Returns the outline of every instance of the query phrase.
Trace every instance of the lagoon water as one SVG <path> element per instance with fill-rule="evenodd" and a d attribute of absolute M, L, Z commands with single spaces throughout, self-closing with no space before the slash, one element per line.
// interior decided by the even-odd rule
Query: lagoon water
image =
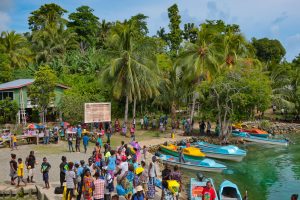
<path fill-rule="evenodd" d="M 287 136 L 296 144 L 292 144 L 287 147 L 273 146 L 270 145 L 254 144 L 241 145 L 240 148 L 247 150 L 247 155 L 242 162 L 218 161 L 228 166 L 228 170 L 221 174 L 202 172 L 207 177 L 213 177 L 215 185 L 218 191 L 221 182 L 225 179 L 229 180 L 237 184 L 243 196 L 244 196 L 246 189 L 248 192 L 248 200 L 289 200 L 291 195 L 292 194 L 296 193 L 300 195 L 300 133 Z M 195 177 L 197 172 L 193 171 L 182 170 L 184 174 L 190 177 Z"/>

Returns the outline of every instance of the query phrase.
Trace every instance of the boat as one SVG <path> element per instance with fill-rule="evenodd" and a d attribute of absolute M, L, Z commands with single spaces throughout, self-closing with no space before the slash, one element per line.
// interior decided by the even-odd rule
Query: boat
<path fill-rule="evenodd" d="M 224 146 L 216 145 L 204 142 L 200 141 L 202 142 L 198 142 L 194 143 L 195 146 L 201 149 L 202 152 L 205 153 L 206 157 L 215 158 L 223 160 L 228 160 L 235 161 L 239 162 L 243 160 L 243 159 L 246 155 L 246 151 L 238 148 L 237 146 L 232 145 Z"/>
<path fill-rule="evenodd" d="M 166 155 L 162 154 L 159 158 L 161 159 L 163 163 L 166 163 L 170 165 L 177 165 L 180 167 L 187 169 L 204 171 L 211 172 L 221 172 L 227 168 L 226 166 L 215 162 L 214 160 L 205 158 L 206 159 L 200 160 L 185 159 L 185 162 L 179 162 L 179 158 L 170 155 Z"/>
<path fill-rule="evenodd" d="M 219 191 L 219 199 L 222 200 L 242 200 L 242 197 L 238 188 L 237 185 L 227 180 L 224 180 L 220 186 Z"/>
<path fill-rule="evenodd" d="M 184 149 L 183 147 L 183 152 L 184 158 L 188 159 L 201 160 L 202 160 L 204 156 L 205 158 L 205 154 L 201 152 L 199 148 L 193 147 L 185 147 Z M 160 145 L 160 150 L 164 153 L 174 156 L 179 157 L 179 147 L 171 144 L 167 145 Z"/>
<path fill-rule="evenodd" d="M 190 181 L 190 190 L 189 194 L 190 200 L 202 200 L 202 192 L 204 188 L 206 185 L 207 181 L 210 181 L 212 185 L 212 189 L 213 188 L 216 195 L 216 196 L 215 200 L 219 200 L 215 188 L 213 181 L 211 178 L 204 178 L 204 177 L 198 180 L 195 178 L 191 178 Z"/>
<path fill-rule="evenodd" d="M 242 138 L 243 140 L 251 142 L 266 144 L 275 145 L 287 146 L 289 142 L 288 140 L 284 139 L 277 139 L 265 138 L 252 136 L 245 132 L 235 131 L 233 131 L 232 134 L 233 136 Z"/>
<path fill-rule="evenodd" d="M 242 129 L 243 132 L 246 132 L 253 136 L 257 137 L 261 137 L 266 138 L 269 136 L 268 132 L 266 132 L 266 131 L 255 128 L 251 128 L 253 129 Z"/>

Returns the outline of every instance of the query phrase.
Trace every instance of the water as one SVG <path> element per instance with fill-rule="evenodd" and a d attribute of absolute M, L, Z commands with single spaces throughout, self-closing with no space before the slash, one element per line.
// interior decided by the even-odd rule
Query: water
<path fill-rule="evenodd" d="M 217 161 L 225 165 L 229 168 L 224 173 L 220 174 L 204 172 L 202 173 L 207 177 L 212 177 L 215 183 L 215 187 L 218 189 L 221 182 L 226 179 L 231 181 L 237 184 L 243 196 L 244 196 L 246 189 L 248 192 L 248 196 L 249 200 L 288 200 L 292 194 L 297 193 L 300 195 L 300 133 L 288 135 L 291 140 L 296 143 L 287 147 L 276 146 L 256 144 L 241 145 L 240 148 L 247 150 L 247 155 L 242 162 Z M 196 177 L 196 172 L 184 170 L 181 171 L 189 177 Z"/>

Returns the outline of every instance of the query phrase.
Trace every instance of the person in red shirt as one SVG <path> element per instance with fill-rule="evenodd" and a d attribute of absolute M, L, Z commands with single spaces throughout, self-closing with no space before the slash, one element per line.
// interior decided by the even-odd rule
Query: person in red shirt
<path fill-rule="evenodd" d="M 210 181 L 207 181 L 206 186 L 206 188 L 205 186 L 202 192 L 202 200 L 215 200 L 216 196 L 215 192 Z"/>

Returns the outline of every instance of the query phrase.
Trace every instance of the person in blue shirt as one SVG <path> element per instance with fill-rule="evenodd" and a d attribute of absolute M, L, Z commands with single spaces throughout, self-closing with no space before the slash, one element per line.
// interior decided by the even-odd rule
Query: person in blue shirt
<path fill-rule="evenodd" d="M 83 137 L 83 142 L 85 153 L 86 153 L 89 139 L 90 139 L 88 135 L 86 133 Z"/>
<path fill-rule="evenodd" d="M 82 135 L 82 132 L 81 125 L 79 125 L 77 129 L 77 135 L 80 139 Z"/>

